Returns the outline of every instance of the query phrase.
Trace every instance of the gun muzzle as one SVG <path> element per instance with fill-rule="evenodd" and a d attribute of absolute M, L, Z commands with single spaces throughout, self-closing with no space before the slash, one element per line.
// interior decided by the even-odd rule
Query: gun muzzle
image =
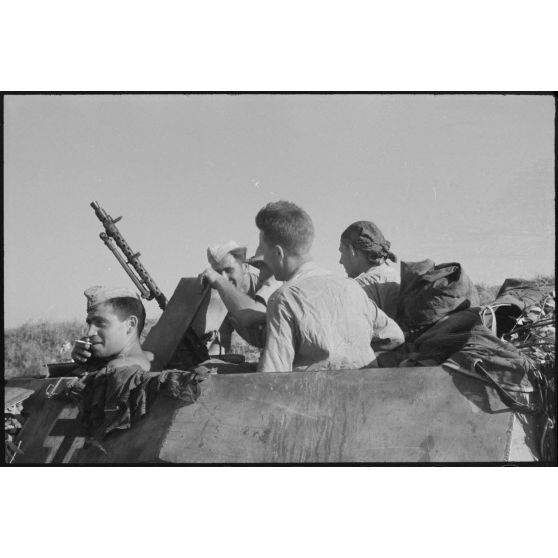
<path fill-rule="evenodd" d="M 94 210 L 97 217 L 100 221 L 104 223 L 107 219 L 108 216 L 106 212 L 102 209 L 97 201 L 94 201 L 90 203 L 90 205 Z"/>

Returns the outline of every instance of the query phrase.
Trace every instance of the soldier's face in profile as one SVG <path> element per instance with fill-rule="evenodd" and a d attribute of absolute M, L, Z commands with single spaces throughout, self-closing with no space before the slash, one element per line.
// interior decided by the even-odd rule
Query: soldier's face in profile
<path fill-rule="evenodd" d="M 130 339 L 130 323 L 128 319 L 122 321 L 114 311 L 111 303 L 103 303 L 93 308 L 87 315 L 87 322 L 88 326 L 87 333 L 91 346 L 90 350 L 93 355 L 98 358 L 105 359 L 118 355 L 127 345 Z"/>
<path fill-rule="evenodd" d="M 283 280 L 282 275 L 282 268 L 280 258 L 278 254 L 275 246 L 273 246 L 267 242 L 262 231 L 260 231 L 260 237 L 258 250 L 263 254 L 264 263 L 278 280 Z"/>
<path fill-rule="evenodd" d="M 358 266 L 358 259 L 356 255 L 355 250 L 349 245 L 341 241 L 339 247 L 340 257 L 339 262 L 344 268 L 349 278 L 353 278 L 359 275 Z"/>
<path fill-rule="evenodd" d="M 259 272 L 259 280 L 260 282 L 264 282 L 268 280 L 269 278 L 273 277 L 273 272 L 265 262 L 263 262 L 258 266 Z"/>
<path fill-rule="evenodd" d="M 239 289 L 243 292 L 247 292 L 248 288 L 246 276 L 247 270 L 247 265 L 241 262 L 229 253 L 220 261 L 220 265 L 214 269 Z"/>

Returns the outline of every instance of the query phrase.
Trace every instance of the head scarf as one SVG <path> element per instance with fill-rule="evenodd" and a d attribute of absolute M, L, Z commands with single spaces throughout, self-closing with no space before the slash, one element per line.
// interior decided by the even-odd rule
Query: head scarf
<path fill-rule="evenodd" d="M 351 224 L 341 235 L 341 240 L 356 249 L 365 252 L 370 260 L 387 259 L 396 262 L 397 258 L 390 250 L 391 244 L 386 239 L 378 227 L 373 223 L 369 221 L 358 221 Z"/>

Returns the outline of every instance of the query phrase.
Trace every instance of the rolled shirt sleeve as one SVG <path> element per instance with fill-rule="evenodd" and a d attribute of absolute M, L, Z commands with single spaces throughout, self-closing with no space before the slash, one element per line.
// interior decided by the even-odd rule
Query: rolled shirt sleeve
<path fill-rule="evenodd" d="M 295 326 L 292 314 L 286 306 L 286 302 L 279 292 L 270 298 L 268 303 L 267 318 L 267 325 L 266 329 L 267 335 L 265 347 L 259 362 L 258 369 L 259 372 L 271 372 L 292 371 L 296 352 L 295 341 Z"/>
<path fill-rule="evenodd" d="M 370 300 L 372 308 L 371 313 L 373 324 L 372 346 L 378 345 L 378 348 L 392 349 L 404 343 L 404 336 L 403 332 L 396 322 L 392 319 L 374 303 Z"/>

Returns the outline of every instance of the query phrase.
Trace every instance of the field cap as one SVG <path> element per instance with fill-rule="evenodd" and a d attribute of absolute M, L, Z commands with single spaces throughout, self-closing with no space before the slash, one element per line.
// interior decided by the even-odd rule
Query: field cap
<path fill-rule="evenodd" d="M 243 261 L 246 255 L 247 246 L 240 246 L 235 240 L 231 240 L 221 244 L 214 244 L 207 249 L 207 257 L 208 261 L 212 267 L 218 267 L 225 256 L 232 252 L 236 252 L 240 254 Z"/>
<path fill-rule="evenodd" d="M 247 263 L 252 266 L 258 268 L 258 269 L 265 265 L 263 254 L 263 249 L 259 245 L 254 255 L 251 257 L 245 260 L 245 263 Z"/>
<path fill-rule="evenodd" d="M 92 286 L 83 292 L 87 299 L 87 311 L 89 312 L 92 308 L 113 298 L 135 298 L 140 299 L 139 295 L 134 291 L 125 287 L 119 287 L 113 288 L 101 286 Z"/>

